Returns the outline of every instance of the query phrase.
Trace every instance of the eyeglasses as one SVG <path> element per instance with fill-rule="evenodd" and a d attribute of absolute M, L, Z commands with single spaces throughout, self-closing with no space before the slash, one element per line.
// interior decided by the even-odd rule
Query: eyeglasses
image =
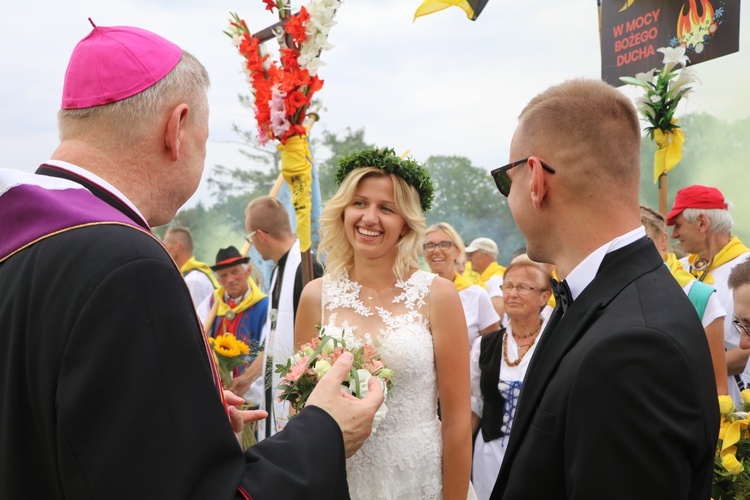
<path fill-rule="evenodd" d="M 245 237 L 246 241 L 252 245 L 253 245 L 252 237 L 260 230 L 255 230 L 245 235 Z"/>
<path fill-rule="evenodd" d="M 434 252 L 437 247 L 439 247 L 441 251 L 448 251 L 454 244 L 450 241 L 442 241 L 438 243 L 429 242 L 423 245 L 423 250 L 426 252 Z"/>
<path fill-rule="evenodd" d="M 532 287 L 525 284 L 519 284 L 515 285 L 511 283 L 504 283 L 501 286 L 502 291 L 505 293 L 509 293 L 515 288 L 520 295 L 525 295 L 529 294 L 533 291 L 540 291 L 540 288 Z"/>
<path fill-rule="evenodd" d="M 528 161 L 529 157 L 522 159 L 498 168 L 491 171 L 491 174 L 499 191 L 506 197 L 509 195 L 511 184 L 511 180 L 507 172 L 511 169 Z M 543 169 L 552 174 L 556 173 L 555 169 L 545 163 L 540 161 Z"/>
<path fill-rule="evenodd" d="M 749 336 L 750 336 L 750 326 L 748 326 L 741 324 L 739 320 L 735 318 L 732 322 L 733 325 L 741 336 L 743 332 L 744 333 Z"/>

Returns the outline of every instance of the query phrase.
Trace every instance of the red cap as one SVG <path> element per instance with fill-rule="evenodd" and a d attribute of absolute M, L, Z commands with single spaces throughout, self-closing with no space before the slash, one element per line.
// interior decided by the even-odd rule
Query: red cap
<path fill-rule="evenodd" d="M 91 33 L 79 42 L 72 53 L 67 69 L 63 88 L 62 109 L 78 109 L 107 104 L 128 98 L 150 87 L 167 75 L 181 59 L 182 51 L 178 46 L 151 32 L 138 28 L 126 26 L 106 27 L 98 27 L 89 19 L 94 27 Z"/>
<path fill-rule="evenodd" d="M 672 226 L 675 218 L 688 208 L 717 209 L 729 209 L 728 205 L 722 193 L 717 188 L 699 185 L 692 185 L 678 191 L 676 196 L 672 209 L 667 216 L 667 225 Z"/>

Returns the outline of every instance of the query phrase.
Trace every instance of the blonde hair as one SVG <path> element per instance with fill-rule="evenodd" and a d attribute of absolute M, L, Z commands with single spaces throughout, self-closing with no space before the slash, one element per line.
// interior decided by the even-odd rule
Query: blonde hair
<path fill-rule="evenodd" d="M 118 137 L 120 141 L 135 141 L 144 135 L 149 135 L 164 109 L 174 106 L 181 102 L 187 103 L 192 111 L 189 115 L 195 123 L 205 117 L 208 112 L 205 96 L 210 84 L 209 76 L 204 66 L 190 53 L 183 51 L 181 59 L 167 75 L 150 87 L 128 98 L 104 105 L 78 109 L 61 109 L 58 113 L 58 127 L 61 140 L 75 138 L 84 133 L 103 130 Z"/>
<path fill-rule="evenodd" d="M 641 222 L 649 231 L 649 229 L 656 234 L 661 235 L 667 234 L 667 228 L 664 216 L 660 213 L 647 206 L 641 205 L 640 208 L 640 214 Z"/>
<path fill-rule="evenodd" d="M 514 258 L 504 272 L 503 277 L 505 278 L 511 270 L 523 268 L 530 269 L 534 269 L 540 272 L 543 278 L 543 285 L 541 288 L 542 291 L 547 291 L 551 290 L 551 286 L 550 281 L 552 277 L 548 267 L 542 264 L 533 261 L 525 254 L 521 254 Z"/>
<path fill-rule="evenodd" d="M 344 211 L 351 202 L 361 181 L 367 177 L 390 177 L 393 182 L 393 197 L 398 212 L 404 219 L 409 229 L 397 244 L 397 255 L 393 268 L 394 273 L 399 279 L 403 279 L 411 268 L 418 267 L 419 252 L 425 229 L 425 218 L 421 208 L 418 191 L 398 176 L 373 167 L 357 168 L 347 175 L 336 193 L 325 206 L 320 217 L 320 229 L 321 237 L 318 260 L 326 265 L 326 272 L 335 276 L 346 270 L 350 269 L 354 262 L 354 253 L 345 231 L 343 220 Z"/>
<path fill-rule="evenodd" d="M 433 232 L 442 231 L 448 236 L 451 241 L 459 250 L 459 255 L 455 263 L 460 263 L 465 262 L 465 245 L 462 239 L 458 233 L 453 227 L 452 225 L 447 222 L 439 222 L 429 226 L 425 232 L 425 236 Z"/>
<path fill-rule="evenodd" d="M 183 244 L 188 251 L 192 253 L 194 249 L 194 244 L 191 232 L 190 232 L 189 228 L 182 226 L 171 226 L 167 228 L 165 234 L 165 238 L 173 238 L 177 240 Z"/>
<path fill-rule="evenodd" d="M 277 239 L 284 237 L 293 237 L 293 233 L 291 229 L 290 218 L 289 214 L 281 201 L 272 196 L 262 196 L 252 200 L 245 209 L 245 217 L 252 213 L 252 230 L 260 229 L 270 234 Z"/>

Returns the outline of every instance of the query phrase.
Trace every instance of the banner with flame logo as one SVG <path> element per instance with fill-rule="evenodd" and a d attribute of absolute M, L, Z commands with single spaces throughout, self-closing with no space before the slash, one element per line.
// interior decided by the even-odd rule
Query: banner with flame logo
<path fill-rule="evenodd" d="M 624 84 L 618 77 L 646 72 L 661 65 L 662 54 L 656 52 L 656 48 L 684 46 L 691 65 L 739 51 L 739 28 L 740 0 L 601 0 L 600 18 L 602 69 L 602 79 L 615 86 Z"/>

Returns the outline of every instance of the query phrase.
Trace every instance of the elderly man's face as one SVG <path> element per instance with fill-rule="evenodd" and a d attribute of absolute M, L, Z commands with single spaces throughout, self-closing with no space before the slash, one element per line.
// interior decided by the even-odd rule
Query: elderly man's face
<path fill-rule="evenodd" d="M 750 349 L 750 337 L 747 332 L 750 331 L 750 283 L 747 283 L 733 289 L 734 311 L 735 318 L 744 329 L 740 327 L 741 332 L 740 347 L 744 349 Z"/>
<path fill-rule="evenodd" d="M 481 273 L 488 267 L 492 260 L 491 256 L 485 252 L 481 250 L 476 251 L 471 253 L 467 253 L 467 260 L 471 262 L 471 266 L 472 270 Z"/>
<path fill-rule="evenodd" d="M 221 285 L 232 298 L 238 298 L 245 294 L 249 288 L 248 279 L 250 275 L 250 271 L 240 264 L 222 269 L 216 272 L 218 281 Z"/>
<path fill-rule="evenodd" d="M 701 220 L 699 219 L 692 223 L 688 222 L 681 213 L 674 220 L 674 225 L 672 233 L 672 238 L 679 240 L 683 250 L 689 253 L 698 254 L 706 247 L 706 234 L 700 230 L 700 224 Z"/>

